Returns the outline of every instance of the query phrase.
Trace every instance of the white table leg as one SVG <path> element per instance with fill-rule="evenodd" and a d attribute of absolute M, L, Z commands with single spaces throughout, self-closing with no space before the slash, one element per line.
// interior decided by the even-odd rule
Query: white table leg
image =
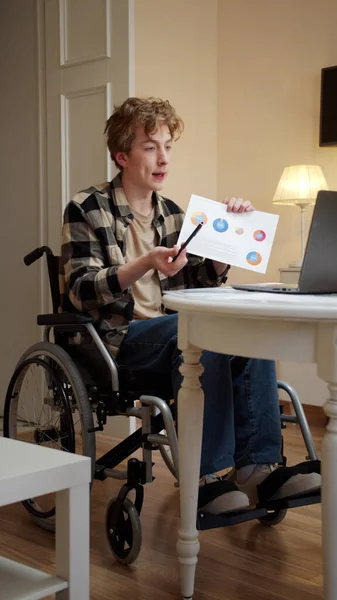
<path fill-rule="evenodd" d="M 56 594 L 57 600 L 89 600 L 89 569 L 90 565 L 89 552 L 89 531 L 90 525 L 89 502 L 89 483 L 61 491 L 56 494 L 56 575 L 69 581 L 68 589 Z"/>
<path fill-rule="evenodd" d="M 178 397 L 178 429 L 179 451 L 179 470 L 181 525 L 178 535 L 177 547 L 178 559 L 180 564 L 181 594 L 184 599 L 193 599 L 195 572 L 199 549 L 198 532 L 196 525 L 202 435 L 204 396 L 200 385 L 199 378 L 202 372 L 202 368 L 199 362 L 201 351 L 195 348 L 189 348 L 183 352 L 184 362 L 180 369 L 184 379 Z"/>
<path fill-rule="evenodd" d="M 324 410 L 329 419 L 328 423 L 325 429 L 322 447 L 322 532 L 323 554 L 324 591 L 324 600 L 337 600 L 337 571 L 336 566 L 337 544 L 337 479 L 336 475 L 337 459 L 337 346 L 336 342 L 337 336 L 337 327 L 333 327 L 328 323 L 319 323 L 318 327 L 317 348 L 316 347 L 318 375 L 328 383 L 330 398 L 324 406 Z"/>
<path fill-rule="evenodd" d="M 329 388 L 331 399 L 327 401 L 324 407 L 325 412 L 329 419 L 324 435 L 322 449 L 322 513 L 323 561 L 324 583 L 324 600 L 336 600 L 337 596 L 337 573 L 336 564 L 337 542 L 337 479 L 336 475 L 337 461 L 337 385 L 330 385 Z"/>

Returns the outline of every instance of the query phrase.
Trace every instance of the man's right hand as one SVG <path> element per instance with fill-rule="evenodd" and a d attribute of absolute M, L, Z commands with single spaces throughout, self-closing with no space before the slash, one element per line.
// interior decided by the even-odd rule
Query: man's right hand
<path fill-rule="evenodd" d="M 183 250 L 176 261 L 172 262 L 172 258 L 179 253 L 179 249 L 177 245 L 172 248 L 167 248 L 159 246 L 156 247 L 148 253 L 127 263 L 120 266 L 117 275 L 120 286 L 123 291 L 127 289 L 131 286 L 147 272 L 151 269 L 155 269 L 161 272 L 167 277 L 171 277 L 181 270 L 187 264 L 186 250 Z"/>
<path fill-rule="evenodd" d="M 151 263 L 151 267 L 161 272 L 167 277 L 172 277 L 177 273 L 187 264 L 186 249 L 181 252 L 181 253 L 175 262 L 172 262 L 172 258 L 177 255 L 179 251 L 179 247 L 176 245 L 172 248 L 167 248 L 160 246 L 155 247 L 149 254 L 150 261 Z"/>

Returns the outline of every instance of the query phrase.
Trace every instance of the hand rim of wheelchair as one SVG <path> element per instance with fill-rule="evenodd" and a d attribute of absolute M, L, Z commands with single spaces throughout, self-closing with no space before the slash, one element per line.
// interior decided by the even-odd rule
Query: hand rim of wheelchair
<path fill-rule="evenodd" d="M 58 392 L 62 390 L 61 398 L 69 413 L 72 431 L 74 426 L 72 415 L 72 410 L 76 407 L 79 414 L 78 422 L 81 428 L 82 448 L 83 455 L 88 456 L 92 459 L 92 477 L 95 464 L 96 451 L 95 446 L 95 435 L 87 431 L 93 427 L 93 413 L 84 384 L 76 366 L 67 353 L 60 347 L 49 342 L 41 342 L 28 348 L 19 361 L 10 382 L 6 395 L 4 417 L 4 437 L 12 437 L 11 430 L 14 425 L 10 423 L 11 413 L 13 406 L 13 392 L 17 383 L 21 387 L 22 381 L 18 382 L 23 370 L 31 364 L 37 364 L 53 375 L 53 381 L 57 383 Z M 22 503 L 30 514 L 34 521 L 41 527 L 49 531 L 55 531 L 55 507 L 44 513 L 36 509 L 36 503 L 33 498 Z M 71 406 L 64 390 L 61 386 L 65 381 L 71 386 L 71 392 L 77 402 Z M 74 438 L 74 444 L 71 450 L 64 448 L 59 451 L 76 451 Z M 61 380 L 54 365 L 59 368 L 63 376 Z M 53 362 L 53 367 L 48 363 L 46 358 Z"/>
<path fill-rule="evenodd" d="M 129 498 L 124 499 L 122 510 L 115 528 L 112 528 L 111 523 L 112 515 L 114 510 L 117 497 L 113 497 L 109 503 L 106 512 L 106 534 L 110 549 L 112 553 L 118 561 L 125 565 L 130 564 L 135 561 L 139 554 L 142 542 L 142 534 L 140 517 L 135 506 Z M 124 548 L 125 543 L 128 543 L 128 548 Z M 128 519 L 123 518 L 125 513 Z"/>

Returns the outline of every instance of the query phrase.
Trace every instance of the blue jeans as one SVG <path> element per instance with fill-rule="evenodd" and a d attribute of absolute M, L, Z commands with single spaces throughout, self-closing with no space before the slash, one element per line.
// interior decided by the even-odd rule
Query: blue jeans
<path fill-rule="evenodd" d="M 204 370 L 201 379 L 205 400 L 201 465 L 201 475 L 213 473 L 234 465 L 239 468 L 249 464 L 268 463 L 276 463 L 281 459 L 281 430 L 275 365 L 273 361 L 234 357 L 203 350 L 201 360 Z M 131 369 L 134 373 L 141 372 L 143 378 L 148 371 L 150 379 L 152 371 L 167 378 L 171 375 L 173 395 L 176 401 L 182 378 L 178 368 L 183 361 L 181 353 L 177 347 L 177 314 L 142 320 L 132 322 L 120 348 L 117 360 L 119 365 Z"/>

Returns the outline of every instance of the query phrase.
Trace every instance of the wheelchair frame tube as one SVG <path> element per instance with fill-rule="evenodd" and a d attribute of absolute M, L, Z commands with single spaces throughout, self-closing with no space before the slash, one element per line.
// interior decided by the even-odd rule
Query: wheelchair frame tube
<path fill-rule="evenodd" d="M 152 482 L 153 479 L 152 474 L 152 450 L 147 443 L 142 444 L 143 462 L 145 463 L 146 475 L 146 483 Z M 142 434 L 146 436 L 151 433 L 151 406 L 142 406 L 141 410 L 142 430 Z"/>
<path fill-rule="evenodd" d="M 167 436 L 169 444 L 171 450 L 172 458 L 176 473 L 178 482 L 179 480 L 179 471 L 178 448 L 178 442 L 177 435 L 174 424 L 171 411 L 167 403 L 163 399 L 154 396 L 142 395 L 139 399 L 141 403 L 146 405 L 158 407 L 163 418 Z"/>
<path fill-rule="evenodd" d="M 290 385 L 283 381 L 278 381 L 278 388 L 284 390 L 289 396 L 295 412 L 296 416 L 296 420 L 292 418 L 291 422 L 294 422 L 299 424 L 308 454 L 309 459 L 313 461 L 318 460 L 316 450 L 303 407 L 295 389 Z M 281 417 L 281 420 L 289 421 L 291 420 L 286 418 Z"/>
<path fill-rule="evenodd" d="M 86 323 L 85 326 L 90 334 L 101 353 L 105 361 L 109 368 L 111 375 L 112 389 L 115 393 L 119 391 L 119 384 L 118 369 L 115 362 L 113 358 L 102 341 L 100 337 L 94 327 L 92 323 Z"/>
<path fill-rule="evenodd" d="M 159 445 L 169 446 L 169 444 L 168 437 L 161 434 L 149 434 L 147 437 L 148 442 Z"/>

